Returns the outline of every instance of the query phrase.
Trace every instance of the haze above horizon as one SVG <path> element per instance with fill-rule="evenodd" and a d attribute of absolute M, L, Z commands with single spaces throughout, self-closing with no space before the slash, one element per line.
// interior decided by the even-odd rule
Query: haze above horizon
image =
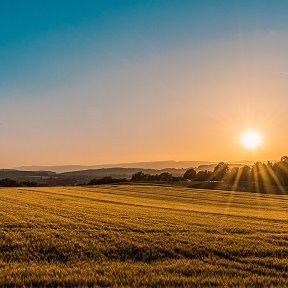
<path fill-rule="evenodd" d="M 206 159 L 212 162 L 227 161 L 279 159 L 287 154 L 288 92 L 288 2 L 283 0 L 277 1 L 204 0 L 188 1 L 157 0 L 153 1 L 111 1 L 75 1 L 71 0 L 55 1 L 18 0 L 0 4 L 0 120 L 1 145 L 0 168 L 32 165 L 95 165 L 103 163 L 119 163 L 161 161 L 172 159 L 179 161 L 190 159 Z M 241 140 L 247 131 L 256 131 L 261 137 L 261 146 L 256 143 L 257 137 L 248 138 L 244 148 Z"/>

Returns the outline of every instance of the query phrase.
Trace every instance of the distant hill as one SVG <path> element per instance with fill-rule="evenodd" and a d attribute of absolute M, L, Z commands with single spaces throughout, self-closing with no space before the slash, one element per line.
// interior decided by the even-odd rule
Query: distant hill
<path fill-rule="evenodd" d="M 117 168 L 115 167 L 113 168 L 92 169 L 66 172 L 57 174 L 57 175 L 53 180 L 54 184 L 56 181 L 62 185 L 69 185 L 67 184 L 74 185 L 90 182 L 91 179 L 98 178 L 96 179 L 102 178 L 106 176 L 110 176 L 114 178 L 125 178 L 130 179 L 132 176 L 134 174 L 141 171 L 146 174 L 154 175 L 159 174 L 166 172 L 170 173 L 174 176 L 181 176 L 185 173 L 186 169 L 167 168 L 165 169 L 156 169 L 134 168 L 121 168 L 123 167 Z"/>
<path fill-rule="evenodd" d="M 182 176 L 188 168 L 194 167 L 197 171 L 206 170 L 212 171 L 216 165 L 216 163 L 201 161 L 182 161 L 178 162 L 174 161 L 161 161 L 159 162 L 145 162 L 137 163 L 115 164 L 114 167 L 108 167 L 111 165 L 85 166 L 80 166 L 76 165 L 68 166 L 39 166 L 19 167 L 23 170 L 9 169 L 0 169 L 0 180 L 3 179 L 8 178 L 19 181 L 32 181 L 40 184 L 52 186 L 61 185 L 75 185 L 87 183 L 96 178 L 99 179 L 108 176 L 115 178 L 125 178 L 130 179 L 132 175 L 140 171 L 146 174 L 154 175 L 166 172 L 170 173 L 174 176 Z M 241 163 L 239 164 L 230 164 L 230 167 L 241 166 L 249 163 Z M 94 167 L 89 169 L 86 167 Z M 157 167 L 155 168 L 149 168 L 151 167 Z"/>
<path fill-rule="evenodd" d="M 21 171 L 13 169 L 0 169 L 0 179 L 11 178 L 9 179 L 20 180 L 24 180 L 22 181 L 29 180 L 33 180 L 49 178 L 56 175 L 56 173 L 51 171 Z"/>
<path fill-rule="evenodd" d="M 9 169 L 4 169 L 0 170 L 0 180 L 7 178 L 14 180 L 21 181 L 31 181 L 35 182 L 39 184 L 55 186 L 56 185 L 74 185 L 86 183 L 90 182 L 92 179 L 97 178 L 97 179 L 102 178 L 106 176 L 110 176 L 114 178 L 125 178 L 130 179 L 132 175 L 140 171 L 151 175 L 160 174 L 164 172 L 168 172 L 175 176 L 181 176 L 185 173 L 186 169 L 178 169 L 174 168 L 158 169 L 132 168 L 115 168 L 110 168 L 92 169 L 73 171 L 61 173 L 57 173 L 53 171 L 25 171 Z"/>
<path fill-rule="evenodd" d="M 114 164 L 92 165 L 88 166 L 82 165 L 71 165 L 49 166 L 25 166 L 14 168 L 20 170 L 38 171 L 42 170 L 51 171 L 59 173 L 75 171 L 95 169 L 112 168 L 132 168 L 155 169 L 163 169 L 167 168 L 186 169 L 192 167 L 197 167 L 200 165 L 206 165 L 213 164 L 213 162 L 205 161 L 156 161 L 152 162 L 146 162 L 124 163 Z"/>
<path fill-rule="evenodd" d="M 129 178 L 134 174 L 140 171 L 144 172 L 144 173 L 152 175 L 159 174 L 165 172 L 171 173 L 172 175 L 177 176 L 181 176 L 185 173 L 186 169 L 167 168 L 163 169 L 156 169 L 134 168 L 121 168 L 123 167 L 117 168 L 115 167 L 113 168 L 92 169 L 66 172 L 57 174 L 58 176 L 65 177 L 77 177 L 81 176 L 98 177 L 111 176 L 117 178 L 125 177 Z"/>

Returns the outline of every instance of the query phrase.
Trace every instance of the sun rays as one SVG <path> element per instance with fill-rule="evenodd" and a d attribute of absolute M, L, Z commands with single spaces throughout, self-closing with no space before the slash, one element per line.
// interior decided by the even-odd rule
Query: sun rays
<path fill-rule="evenodd" d="M 287 182 L 285 177 L 288 173 L 288 158 L 283 157 L 280 161 L 273 163 L 269 162 L 265 163 L 257 162 L 253 165 L 248 165 L 231 167 L 226 163 L 220 162 L 215 168 L 206 181 L 214 185 L 214 189 L 227 190 L 231 191 L 227 199 L 226 206 L 224 215 L 228 213 L 229 209 L 237 199 L 234 202 L 233 198 L 236 191 L 250 191 L 256 193 L 258 199 L 257 203 L 261 203 L 260 198 L 262 194 L 275 193 L 285 195 L 287 195 Z M 204 183 L 202 188 L 205 188 Z"/>

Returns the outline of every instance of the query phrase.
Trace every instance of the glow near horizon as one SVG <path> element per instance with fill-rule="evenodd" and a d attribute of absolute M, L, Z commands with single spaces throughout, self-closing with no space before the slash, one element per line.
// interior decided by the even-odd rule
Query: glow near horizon
<path fill-rule="evenodd" d="M 282 71 L 287 71 L 288 63 L 286 52 L 288 48 L 287 31 L 275 25 L 252 32 L 243 32 L 234 34 L 229 31 L 218 33 L 217 28 L 211 35 L 203 28 L 204 37 L 192 35 L 185 40 L 176 37 L 176 32 L 183 31 L 182 25 L 170 33 L 172 37 L 164 36 L 162 46 L 160 33 L 172 31 L 171 24 L 168 30 L 162 27 L 159 35 L 153 35 L 148 30 L 139 43 L 146 43 L 147 53 L 134 40 L 135 33 L 128 30 L 119 38 L 113 40 L 113 35 L 104 41 L 102 35 L 93 40 L 90 30 L 76 23 L 71 32 L 61 29 L 26 41 L 26 48 L 11 62 L 7 69 L 1 68 L 3 84 L 1 89 L 0 130 L 2 137 L 1 167 L 7 167 L 25 165 L 88 164 L 166 160 L 209 160 L 213 161 L 278 159 L 287 153 L 285 127 L 288 120 L 287 111 L 287 77 Z M 254 125 L 267 136 L 259 149 L 251 154 L 244 150 L 239 140 L 242 131 Z M 101 62 L 93 51 L 98 38 L 103 40 L 104 54 L 97 48 L 102 58 Z M 74 48 L 80 44 L 69 39 L 76 35 L 81 40 L 88 33 L 84 49 Z M 225 26 L 216 16 L 215 23 L 219 23 L 219 31 Z M 113 12 L 121 23 L 121 14 L 125 12 Z M 54 43 L 60 50 L 59 55 L 53 48 Z M 17 52 L 17 45 L 13 44 L 13 51 Z M 182 36 L 190 35 L 186 29 Z M 8 50 L 2 47 L 3 56 Z M 67 44 L 72 41 L 71 50 Z M 46 48 L 52 47 L 51 54 Z M 122 52 L 117 52 L 118 46 Z"/>

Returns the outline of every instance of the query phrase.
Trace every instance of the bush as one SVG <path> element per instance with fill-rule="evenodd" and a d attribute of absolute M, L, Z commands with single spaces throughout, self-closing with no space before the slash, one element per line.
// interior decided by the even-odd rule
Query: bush
<path fill-rule="evenodd" d="M 110 184 L 114 184 L 127 182 L 129 181 L 125 178 L 115 178 L 115 179 L 109 176 L 104 177 L 99 179 L 93 179 L 86 185 L 97 185 Z"/>

